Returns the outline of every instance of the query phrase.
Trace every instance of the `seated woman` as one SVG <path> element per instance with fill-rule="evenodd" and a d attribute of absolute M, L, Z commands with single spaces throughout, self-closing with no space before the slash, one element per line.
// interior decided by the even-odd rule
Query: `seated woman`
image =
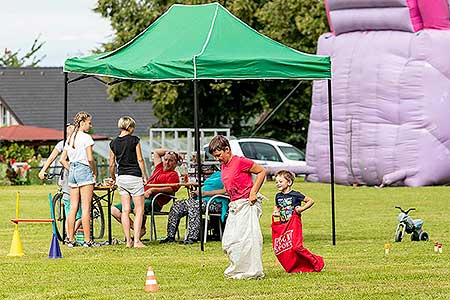
<path fill-rule="evenodd" d="M 175 236 L 181 217 L 188 216 L 188 233 L 186 239 L 180 243 L 185 244 L 191 244 L 196 242 L 199 238 L 200 225 L 199 208 L 199 202 L 197 198 L 198 192 L 196 191 L 192 191 L 189 199 L 175 201 L 170 210 L 168 218 L 167 237 L 159 242 L 162 243 L 175 242 Z M 226 193 L 221 178 L 221 171 L 216 171 L 209 177 L 205 181 L 202 188 L 202 212 L 206 212 L 206 204 L 211 197 L 215 195 L 223 195 Z M 222 202 L 216 201 L 210 204 L 209 211 L 214 213 L 218 213 L 222 211 Z M 228 201 L 224 198 L 222 199 Z"/>

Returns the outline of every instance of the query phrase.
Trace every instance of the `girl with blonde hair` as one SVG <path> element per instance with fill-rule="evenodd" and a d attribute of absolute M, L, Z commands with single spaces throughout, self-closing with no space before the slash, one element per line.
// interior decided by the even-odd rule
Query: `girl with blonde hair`
<path fill-rule="evenodd" d="M 75 223 L 76 215 L 81 199 L 82 217 L 82 223 L 84 234 L 84 238 L 83 247 L 92 247 L 96 244 L 90 238 L 90 216 L 93 193 L 94 185 L 96 181 L 97 172 L 92 149 L 94 142 L 92 138 L 88 133 L 92 126 L 91 121 L 91 116 L 86 112 L 81 111 L 76 114 L 73 119 L 74 129 L 73 133 L 69 136 L 60 159 L 60 163 L 69 171 L 69 176 L 68 180 L 70 189 L 70 208 L 67 222 L 68 228 L 68 246 L 73 247 L 77 245 L 75 239 Z"/>
<path fill-rule="evenodd" d="M 120 130 L 120 135 L 110 143 L 110 155 L 109 168 L 111 180 L 110 184 L 117 183 L 122 205 L 121 221 L 126 241 L 126 247 L 145 247 L 140 239 L 141 235 L 141 229 L 144 213 L 144 183 L 147 179 L 144 161 L 140 144 L 140 139 L 136 136 L 132 135 L 135 129 L 136 124 L 134 119 L 128 116 L 122 116 L 117 123 Z M 130 229 L 131 225 L 129 216 L 133 209 L 135 214 L 134 225 L 134 241 L 131 240 Z M 118 176 L 116 182 L 116 161 L 117 163 L 117 172 Z"/>

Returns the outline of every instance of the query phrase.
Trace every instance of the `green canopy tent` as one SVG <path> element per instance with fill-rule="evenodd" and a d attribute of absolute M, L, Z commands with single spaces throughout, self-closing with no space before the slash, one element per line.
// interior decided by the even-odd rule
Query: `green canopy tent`
<path fill-rule="evenodd" d="M 119 80 L 171 81 L 188 80 L 193 81 L 194 89 L 194 111 L 195 145 L 198 157 L 200 157 L 200 141 L 199 136 L 197 82 L 203 79 L 228 80 L 263 79 L 284 79 L 305 80 L 327 79 L 328 83 L 330 127 L 330 162 L 331 168 L 333 241 L 335 245 L 334 212 L 334 173 L 333 160 L 331 110 L 331 64 L 330 57 L 305 54 L 275 41 L 259 33 L 237 18 L 217 2 L 203 5 L 173 5 L 159 18 L 141 33 L 129 42 L 116 50 L 81 58 L 75 57 L 66 60 L 64 68 L 65 76 L 65 124 L 67 120 L 67 84 L 90 76 L 110 77 Z M 70 81 L 68 79 L 67 72 L 82 74 L 81 76 Z M 201 165 L 198 161 L 198 180 L 201 181 Z M 201 246 L 203 251 L 203 240 Z"/>

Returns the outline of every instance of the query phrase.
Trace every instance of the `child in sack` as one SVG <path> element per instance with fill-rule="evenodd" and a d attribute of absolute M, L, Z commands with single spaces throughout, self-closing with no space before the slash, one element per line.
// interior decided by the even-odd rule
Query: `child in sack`
<path fill-rule="evenodd" d="M 272 222 L 272 243 L 274 252 L 279 262 L 288 273 L 305 272 L 320 272 L 324 266 L 324 261 L 321 256 L 313 254 L 306 248 L 303 245 L 301 213 L 310 208 L 315 203 L 312 199 L 297 191 L 291 190 L 295 177 L 293 173 L 286 170 L 281 170 L 276 173 L 275 179 L 277 188 L 280 192 L 276 194 L 273 216 L 280 218 L 280 222 Z M 306 204 L 301 206 L 302 201 Z"/>
<path fill-rule="evenodd" d="M 279 191 L 275 197 L 275 203 L 273 215 L 275 217 L 279 217 L 281 222 L 288 222 L 295 211 L 299 216 L 303 212 L 308 209 L 314 204 L 314 200 L 306 196 L 299 192 L 292 189 L 295 177 L 293 173 L 287 170 L 279 170 L 275 175 L 275 179 L 276 187 Z M 302 201 L 306 205 L 301 206 Z"/>

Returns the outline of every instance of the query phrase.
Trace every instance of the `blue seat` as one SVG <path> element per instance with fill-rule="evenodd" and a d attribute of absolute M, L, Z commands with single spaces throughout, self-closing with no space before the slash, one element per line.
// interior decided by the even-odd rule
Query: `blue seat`
<path fill-rule="evenodd" d="M 229 202 L 230 198 L 230 197 L 226 195 L 213 195 L 208 201 L 206 207 L 205 216 L 204 235 L 204 243 L 206 243 L 208 234 L 208 226 L 209 218 L 210 216 L 214 216 L 218 217 L 219 221 L 219 231 L 220 239 L 222 239 L 222 227 L 221 212 L 217 213 L 210 213 L 209 210 L 210 205 L 215 199 L 220 198 L 224 198 L 228 200 Z"/>

